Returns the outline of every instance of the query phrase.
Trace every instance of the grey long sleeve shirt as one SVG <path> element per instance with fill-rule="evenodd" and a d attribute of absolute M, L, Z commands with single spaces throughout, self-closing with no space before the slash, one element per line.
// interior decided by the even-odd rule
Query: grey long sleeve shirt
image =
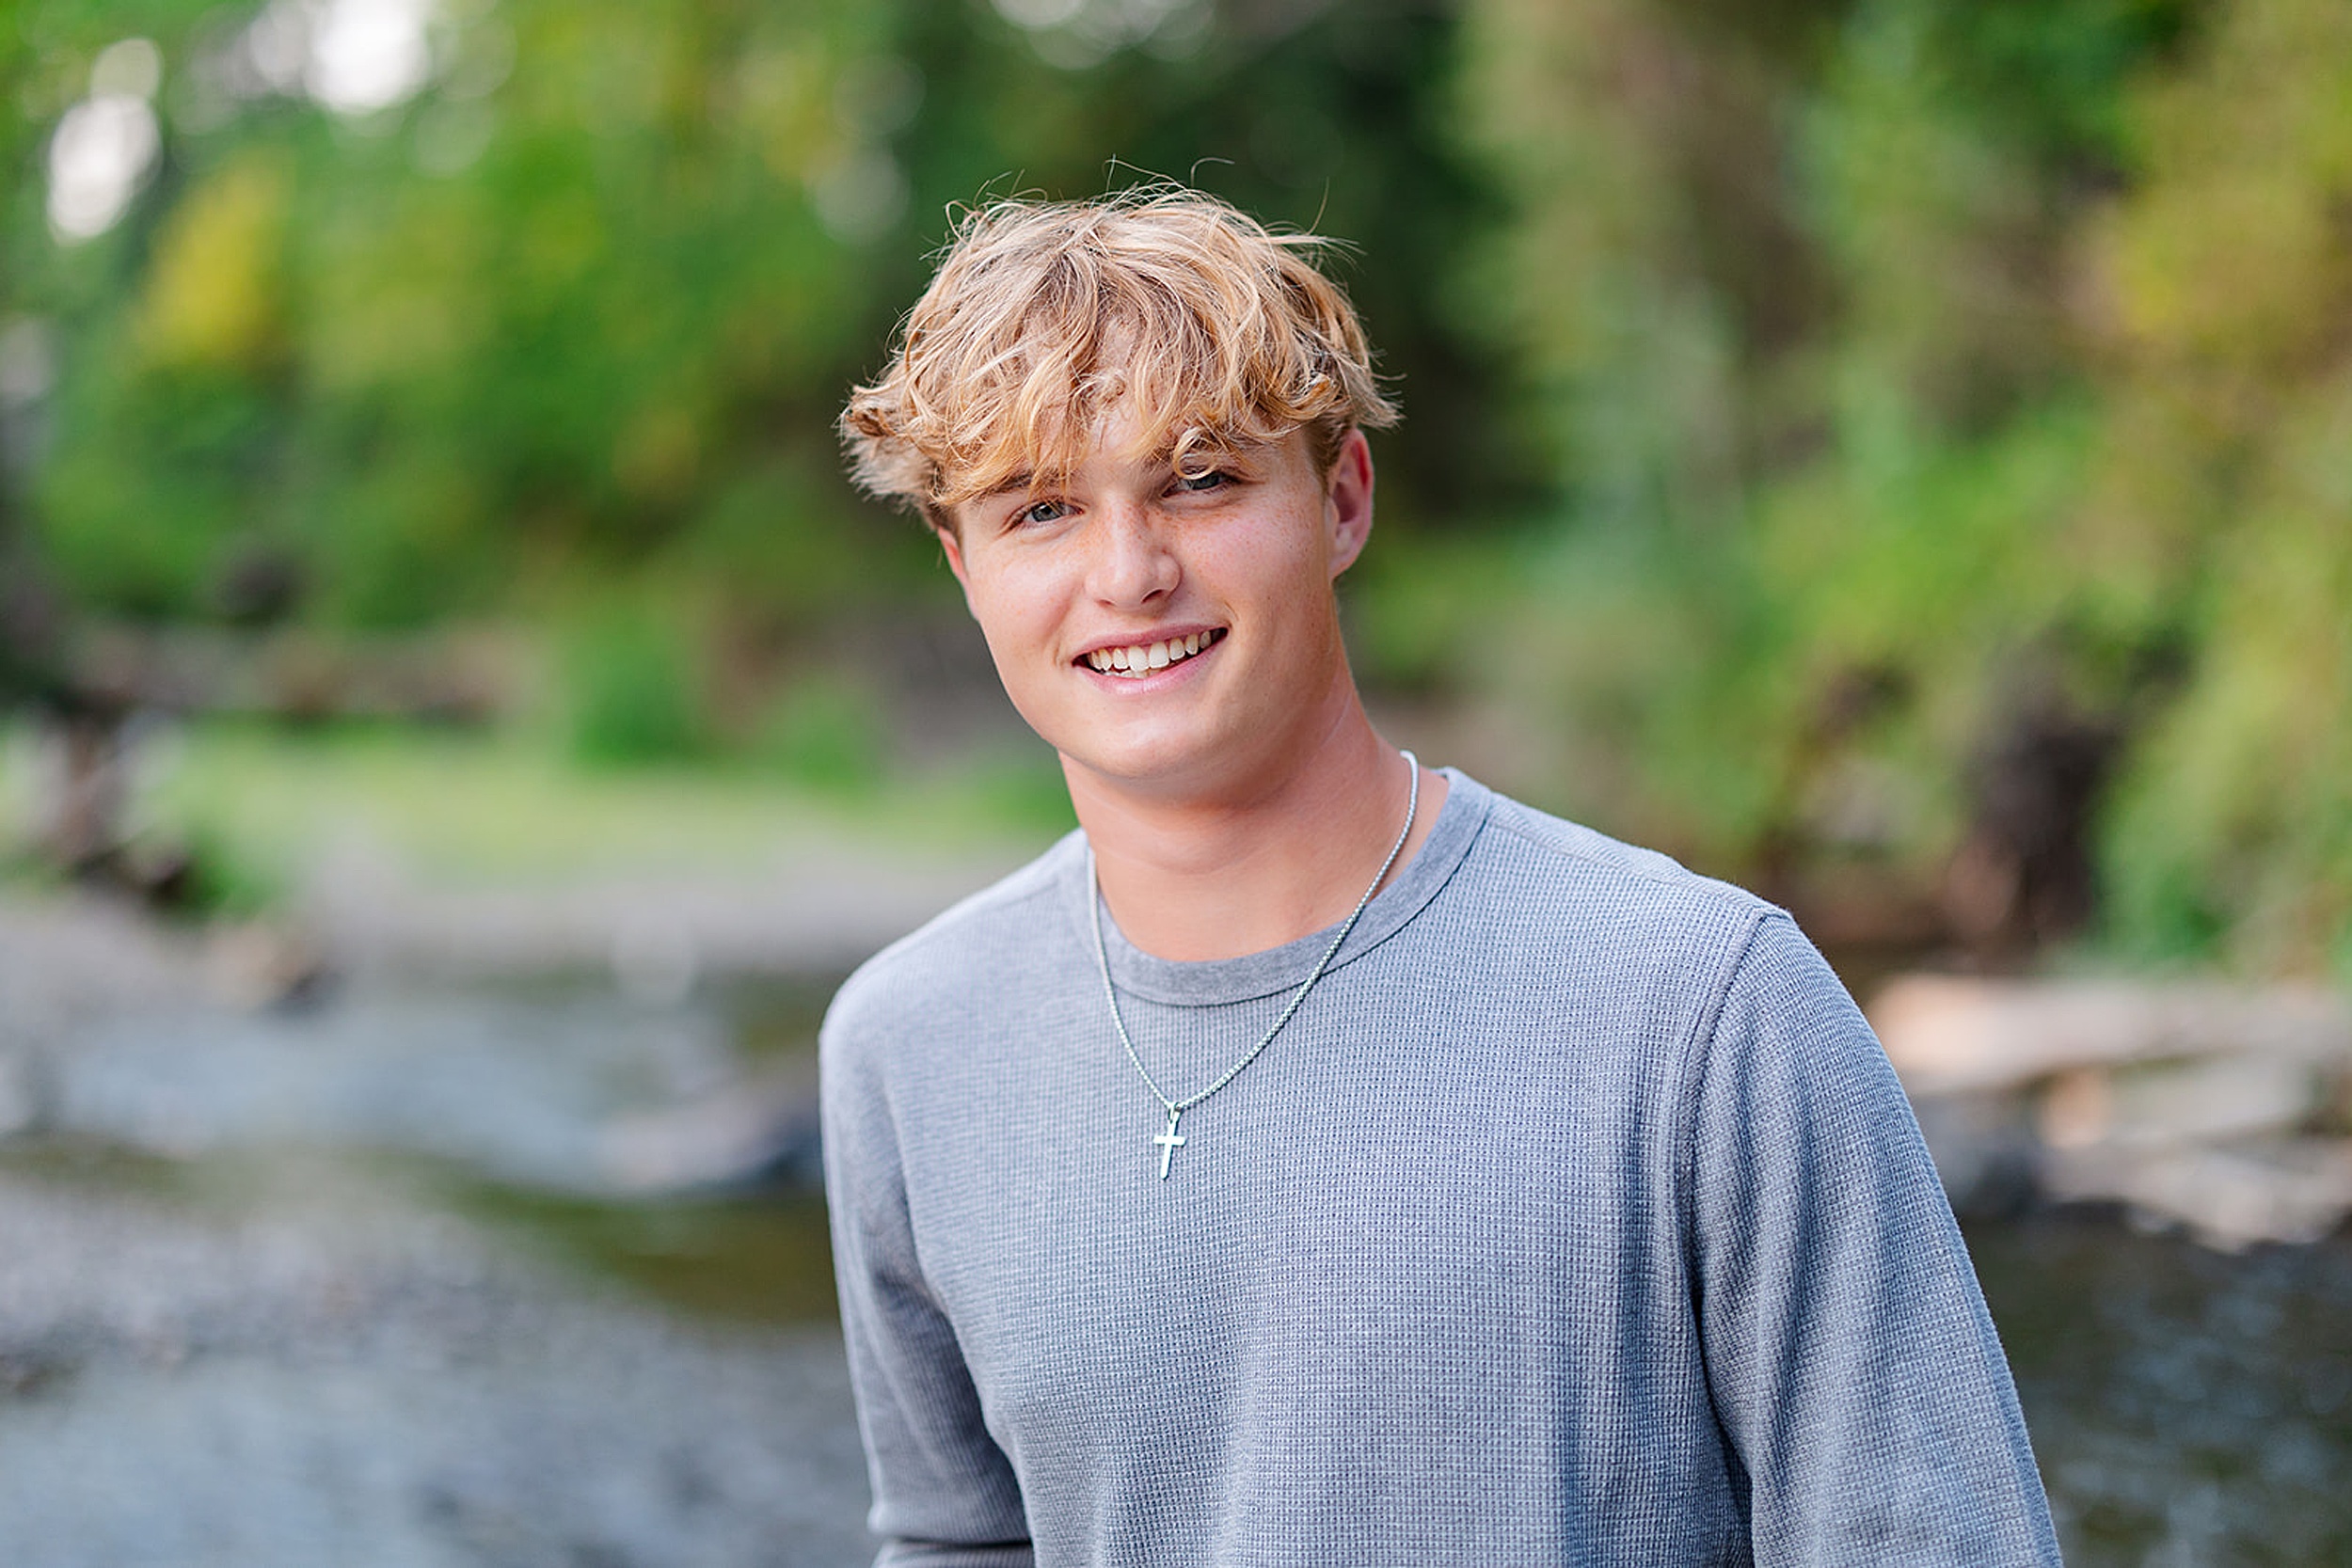
<path fill-rule="evenodd" d="M 1852 1002 L 1787 916 L 1747 895 L 1496 795 L 1456 773 L 1437 826 L 1263 1057 L 1183 1119 L 1181 1148 L 1154 1144 L 1168 1120 L 1113 1035 L 1089 935 L 1085 843 L 1076 835 L 868 962 L 840 991 L 823 1033 L 825 1145 L 843 1309 L 886 1564 L 2055 1564 L 2058 1556 L 2008 1370 L 1953 1220 L 1896 1079 Z M 1170 963 L 1127 945 L 1105 918 L 1109 963 L 1139 1052 L 1177 1097 L 1212 1083 L 1272 1022 L 1329 934 L 1230 961 Z"/>

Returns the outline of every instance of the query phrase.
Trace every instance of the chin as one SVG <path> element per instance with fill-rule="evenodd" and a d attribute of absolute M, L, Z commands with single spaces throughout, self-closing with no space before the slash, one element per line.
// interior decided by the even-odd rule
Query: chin
<path fill-rule="evenodd" d="M 1066 767 L 1081 769 L 1099 779 L 1141 791 L 1194 789 L 1214 789 L 1233 775 L 1249 775 L 1254 751 L 1233 735 L 1209 736 L 1194 734 L 1182 736 L 1137 737 L 1121 744 L 1104 745 L 1098 738 L 1090 745 L 1057 748 Z"/>
<path fill-rule="evenodd" d="M 1079 748 L 1064 747 L 1056 748 L 1067 766 L 1078 768 L 1100 778 L 1131 785 L 1148 785 L 1157 783 L 1173 783 L 1199 775 L 1207 761 L 1197 749 L 1162 745 L 1114 747 L 1092 745 Z"/>

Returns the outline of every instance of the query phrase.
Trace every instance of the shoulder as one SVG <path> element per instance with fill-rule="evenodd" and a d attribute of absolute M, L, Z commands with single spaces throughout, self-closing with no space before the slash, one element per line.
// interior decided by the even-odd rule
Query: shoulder
<path fill-rule="evenodd" d="M 1684 981 L 1726 979 L 1764 929 L 1776 925 L 1795 929 L 1784 911 L 1735 884 L 1692 871 L 1665 854 L 1621 840 L 1491 791 L 1484 832 L 1467 863 L 1464 893 L 1481 917 L 1551 934 L 1565 946 L 1626 976 L 1663 969 Z"/>
<path fill-rule="evenodd" d="M 1623 842 L 1581 824 L 1545 812 L 1495 791 L 1487 791 L 1491 800 L 1487 816 L 1488 829 L 1527 857 L 1549 863 L 1564 874 L 1604 882 L 1629 896 L 1657 895 L 1759 904 L 1760 900 L 1731 884 L 1691 871 L 1666 854 Z"/>
<path fill-rule="evenodd" d="M 880 1033 L 888 1034 L 921 1028 L 933 1015 L 967 1009 L 977 992 L 1009 986 L 1024 970 L 1037 961 L 1041 947 L 1060 945 L 1050 939 L 1068 924 L 1064 909 L 1073 879 L 1084 875 L 1084 836 L 1073 830 L 1032 862 L 956 904 L 865 961 L 839 989 L 827 1013 L 820 1038 L 830 1055 L 839 1043 Z"/>

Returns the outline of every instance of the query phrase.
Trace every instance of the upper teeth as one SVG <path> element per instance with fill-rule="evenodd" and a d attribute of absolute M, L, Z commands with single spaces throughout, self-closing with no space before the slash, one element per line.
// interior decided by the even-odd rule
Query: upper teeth
<path fill-rule="evenodd" d="M 1094 650 L 1086 656 L 1086 661 L 1096 671 L 1139 677 L 1197 654 L 1213 641 L 1216 634 L 1213 631 L 1190 634 L 1152 643 Z"/>

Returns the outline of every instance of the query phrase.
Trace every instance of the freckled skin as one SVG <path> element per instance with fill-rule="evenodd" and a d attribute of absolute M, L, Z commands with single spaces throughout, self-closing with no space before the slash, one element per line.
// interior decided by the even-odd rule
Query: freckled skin
<path fill-rule="evenodd" d="M 1361 716 L 1341 639 L 1332 582 L 1359 554 L 1371 527 L 1372 468 L 1361 434 L 1348 436 L 1328 474 L 1317 474 L 1303 431 L 1200 476 L 1177 475 L 1165 462 L 1116 460 L 1121 432 L 1114 428 L 1066 483 L 1051 491 L 1007 491 L 961 504 L 942 542 L 1010 698 L 1028 723 L 1060 753 L 1074 795 L 1243 801 L 1279 786 L 1323 751 L 1328 736 Z M 1215 627 L 1226 634 L 1200 655 L 1139 681 L 1086 668 L 1088 651 Z"/>

